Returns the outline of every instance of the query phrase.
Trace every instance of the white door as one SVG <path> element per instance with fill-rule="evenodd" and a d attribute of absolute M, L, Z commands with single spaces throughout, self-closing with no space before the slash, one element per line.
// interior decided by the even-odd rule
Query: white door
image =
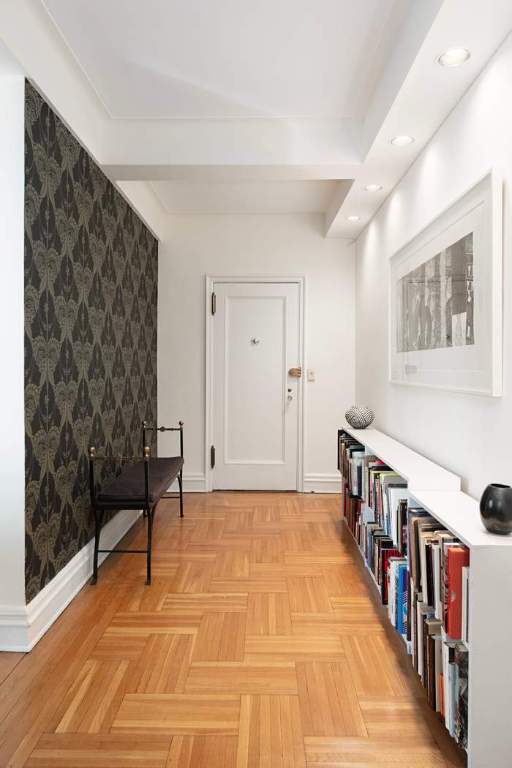
<path fill-rule="evenodd" d="M 216 312 L 213 318 L 213 432 L 215 452 L 213 489 L 264 490 L 297 490 L 298 448 L 298 432 L 302 380 L 289 374 L 289 369 L 300 367 L 300 286 L 296 283 L 220 283 L 215 283 Z"/>

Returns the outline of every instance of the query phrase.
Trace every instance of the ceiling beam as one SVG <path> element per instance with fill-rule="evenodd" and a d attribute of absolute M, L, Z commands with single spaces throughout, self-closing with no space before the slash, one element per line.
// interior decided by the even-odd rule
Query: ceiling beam
<path fill-rule="evenodd" d="M 368 148 L 360 147 L 364 160 L 356 170 L 354 183 L 336 214 L 330 217 L 326 232 L 327 237 L 357 237 L 370 220 L 463 95 L 475 80 L 512 27 L 512 3 L 508 0 L 493 0 L 491 13 L 488 6 L 477 0 L 444 0 L 421 43 L 391 104 L 382 111 L 365 140 L 372 143 Z M 437 60 L 440 53 L 455 44 L 464 44 L 473 54 L 464 66 L 449 70 L 438 65 Z M 391 139 L 398 134 L 410 134 L 415 142 L 399 149 L 390 144 Z M 364 188 L 368 185 L 382 185 L 381 191 L 369 192 Z M 425 12 L 422 17 L 423 29 L 428 25 L 431 14 Z M 354 214 L 359 217 L 357 222 L 348 221 L 347 217 Z M 419 0 L 418 7 L 425 5 L 423 0 Z M 422 37 L 417 31 L 416 43 Z"/>
<path fill-rule="evenodd" d="M 284 169 L 293 166 L 350 166 L 359 164 L 361 160 L 357 147 L 358 127 L 350 120 L 265 118 L 233 119 L 217 120 L 111 120 L 109 140 L 104 153 L 103 164 L 117 174 L 136 174 L 139 179 L 143 168 L 154 169 L 160 178 L 177 166 L 279 166 Z"/>
<path fill-rule="evenodd" d="M 385 31 L 387 38 L 380 43 L 389 48 L 389 56 L 378 80 L 361 129 L 359 147 L 362 158 L 366 156 L 378 133 L 386 116 L 393 105 L 420 49 L 432 26 L 444 0 L 399 0 L 394 10 L 394 23 L 389 24 Z M 392 39 L 392 44 L 388 45 L 388 39 Z"/>
<path fill-rule="evenodd" d="M 358 165 L 326 163 L 321 165 L 289 165 L 277 164 L 241 165 L 233 164 L 223 165 L 213 164 L 203 165 L 199 164 L 173 165 L 169 164 L 137 165 L 129 164 L 104 166 L 104 170 L 113 181 L 140 181 L 144 180 L 159 181 L 229 182 L 288 181 L 336 181 L 351 182 Z"/>

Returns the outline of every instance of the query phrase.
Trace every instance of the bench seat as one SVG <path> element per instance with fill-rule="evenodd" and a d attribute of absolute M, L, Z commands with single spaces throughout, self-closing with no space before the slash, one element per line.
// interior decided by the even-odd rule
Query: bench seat
<path fill-rule="evenodd" d="M 97 499 L 98 505 L 107 508 L 125 509 L 138 508 L 145 502 L 144 460 L 136 463 L 124 466 L 120 474 L 104 486 L 98 494 Z M 177 477 L 183 466 L 184 461 L 181 456 L 175 457 L 149 458 L 149 499 L 152 504 L 157 502 Z"/>

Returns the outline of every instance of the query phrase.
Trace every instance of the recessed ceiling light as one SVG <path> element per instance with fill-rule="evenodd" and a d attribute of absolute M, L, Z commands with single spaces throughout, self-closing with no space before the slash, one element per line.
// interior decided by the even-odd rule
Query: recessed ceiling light
<path fill-rule="evenodd" d="M 407 135 L 398 135 L 391 140 L 391 144 L 395 146 L 401 147 L 406 146 L 414 142 L 414 137 Z"/>
<path fill-rule="evenodd" d="M 369 184 L 364 187 L 365 191 L 371 192 L 375 192 L 379 191 L 383 189 L 383 186 L 378 184 Z"/>
<path fill-rule="evenodd" d="M 351 222 L 355 222 L 359 221 L 360 217 L 357 215 L 351 215 L 347 217 L 347 220 Z"/>
<path fill-rule="evenodd" d="M 457 47 L 448 49 L 441 54 L 439 56 L 437 60 L 439 64 L 445 67 L 457 67 L 464 63 L 470 58 L 471 54 L 468 49 L 460 47 Z"/>

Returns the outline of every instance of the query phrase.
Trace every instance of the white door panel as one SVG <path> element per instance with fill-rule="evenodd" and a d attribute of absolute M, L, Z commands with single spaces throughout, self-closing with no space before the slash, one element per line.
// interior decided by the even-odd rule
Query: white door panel
<path fill-rule="evenodd" d="M 252 489 L 297 490 L 298 423 L 301 381 L 288 375 L 288 369 L 300 365 L 299 302 L 299 285 L 292 283 L 215 283 L 217 311 L 214 317 L 213 392 L 213 429 L 216 460 L 214 475 L 214 489 Z"/>

